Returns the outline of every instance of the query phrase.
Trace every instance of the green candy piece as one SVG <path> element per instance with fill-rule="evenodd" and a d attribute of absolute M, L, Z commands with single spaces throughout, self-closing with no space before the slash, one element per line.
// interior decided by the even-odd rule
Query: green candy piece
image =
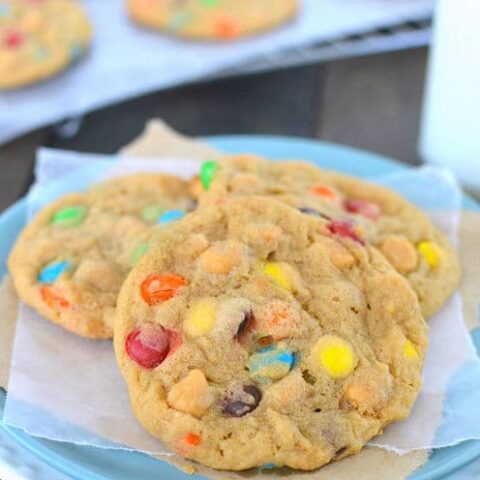
<path fill-rule="evenodd" d="M 68 206 L 56 212 L 51 219 L 51 223 L 56 226 L 62 228 L 67 228 L 74 227 L 80 225 L 84 221 L 87 216 L 88 210 L 85 206 Z"/>
<path fill-rule="evenodd" d="M 136 265 L 141 258 L 146 252 L 148 249 L 148 245 L 147 243 L 143 243 L 136 246 L 131 255 L 131 263 L 132 265 Z"/>
<path fill-rule="evenodd" d="M 156 223 L 159 218 L 164 211 L 164 207 L 158 204 L 153 204 L 144 208 L 141 213 L 141 216 L 143 220 L 149 223 Z"/>
<path fill-rule="evenodd" d="M 212 160 L 208 160 L 202 164 L 200 175 L 200 179 L 203 186 L 205 190 L 208 190 L 212 181 L 214 176 L 218 170 L 219 166 L 218 162 Z"/>
<path fill-rule="evenodd" d="M 219 0 L 201 0 L 201 3 L 203 7 L 210 8 L 218 6 L 219 2 Z"/>

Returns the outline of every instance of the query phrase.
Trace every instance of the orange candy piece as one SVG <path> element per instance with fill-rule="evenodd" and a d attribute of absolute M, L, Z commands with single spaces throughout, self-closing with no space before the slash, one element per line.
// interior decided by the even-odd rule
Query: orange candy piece
<path fill-rule="evenodd" d="M 221 39 L 225 39 L 226 40 L 234 38 L 238 35 L 238 28 L 235 23 L 227 19 L 223 19 L 218 21 L 216 25 L 216 36 Z"/>
<path fill-rule="evenodd" d="M 183 437 L 183 442 L 189 445 L 193 446 L 197 446 L 199 445 L 201 440 L 199 436 L 191 432 L 187 434 L 186 434 L 184 438 Z"/>
<path fill-rule="evenodd" d="M 320 184 L 312 187 L 311 191 L 315 195 L 331 199 L 335 199 L 336 195 L 334 191 L 326 186 L 324 185 L 320 185 Z"/>
<path fill-rule="evenodd" d="M 59 295 L 54 292 L 50 287 L 46 286 L 42 286 L 39 290 L 40 290 L 40 294 L 43 300 L 49 307 L 54 308 L 66 308 L 70 307 L 70 303 L 66 299 Z"/>
<path fill-rule="evenodd" d="M 188 284 L 187 280 L 179 275 L 169 274 L 165 274 L 161 275 L 157 274 L 152 274 L 143 281 L 141 285 L 141 297 L 148 305 L 152 306 L 163 302 L 172 298 L 184 287 Z"/>

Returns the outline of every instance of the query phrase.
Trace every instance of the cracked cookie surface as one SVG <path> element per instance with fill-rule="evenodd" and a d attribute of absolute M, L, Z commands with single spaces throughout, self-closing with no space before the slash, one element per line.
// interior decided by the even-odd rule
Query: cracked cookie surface
<path fill-rule="evenodd" d="M 118 293 L 127 274 L 148 248 L 149 241 L 160 227 L 170 223 L 187 213 L 195 205 L 188 192 L 188 184 L 179 178 L 161 175 L 137 174 L 97 184 L 85 193 L 70 194 L 52 203 L 38 213 L 32 221 L 21 233 L 11 253 L 8 263 L 17 291 L 21 299 L 48 319 L 79 335 L 92 338 L 110 338 L 113 334 L 112 326 Z"/>
<path fill-rule="evenodd" d="M 352 227 L 361 230 L 368 241 L 382 252 L 394 268 L 407 279 L 417 294 L 425 317 L 430 317 L 442 307 L 458 285 L 460 277 L 460 266 L 456 252 L 446 237 L 427 217 L 421 210 L 390 189 L 336 172 L 321 169 L 311 164 L 299 161 L 271 161 L 254 156 L 244 155 L 204 163 L 201 186 L 197 186 L 201 203 L 220 202 L 225 198 L 252 195 L 263 195 L 270 196 L 296 207 L 305 214 L 333 219 L 350 223 Z"/>
<path fill-rule="evenodd" d="M 344 232 L 335 222 L 308 215 L 265 196 L 227 200 L 221 205 L 207 205 L 157 235 L 156 243 L 128 276 L 120 293 L 115 326 L 114 344 L 117 360 L 128 387 L 133 411 L 144 428 L 176 453 L 214 468 L 237 470 L 269 465 L 309 470 L 354 453 L 389 424 L 407 417 L 419 391 L 423 361 L 427 344 L 427 329 L 416 296 L 406 280 L 391 267 L 384 257 L 356 232 Z"/>

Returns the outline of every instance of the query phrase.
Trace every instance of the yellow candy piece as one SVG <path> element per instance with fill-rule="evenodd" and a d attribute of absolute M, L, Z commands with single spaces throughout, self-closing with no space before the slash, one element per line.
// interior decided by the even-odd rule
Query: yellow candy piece
<path fill-rule="evenodd" d="M 319 367 L 324 369 L 332 378 L 337 379 L 346 377 L 352 372 L 356 364 L 356 359 L 353 351 L 351 347 L 347 342 L 336 336 L 328 335 L 319 339 L 312 350 L 312 355 L 311 359 L 314 367 Z"/>
<path fill-rule="evenodd" d="M 216 320 L 217 301 L 213 298 L 206 297 L 198 300 L 191 306 L 185 318 L 183 327 L 185 332 L 188 337 L 193 338 L 199 337 L 208 334 L 214 327 Z"/>
<path fill-rule="evenodd" d="M 288 291 L 292 291 L 293 287 L 292 281 L 286 270 L 285 263 L 281 262 L 260 262 L 259 267 L 263 274 L 264 274 L 271 279 L 280 286 Z"/>
<path fill-rule="evenodd" d="M 409 359 L 415 359 L 419 357 L 419 355 L 415 347 L 411 341 L 407 339 L 404 345 L 404 352 L 405 356 Z"/>
<path fill-rule="evenodd" d="M 431 268 L 436 268 L 440 263 L 442 252 L 440 248 L 435 244 L 429 241 L 422 241 L 417 244 L 417 249 L 419 252 L 425 259 L 430 267 Z"/>

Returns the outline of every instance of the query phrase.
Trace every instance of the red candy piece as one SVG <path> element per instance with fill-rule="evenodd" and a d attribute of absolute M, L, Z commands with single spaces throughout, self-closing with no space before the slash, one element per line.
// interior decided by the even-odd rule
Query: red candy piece
<path fill-rule="evenodd" d="M 49 307 L 54 308 L 70 308 L 70 303 L 66 299 L 59 295 L 54 292 L 50 287 L 46 286 L 42 286 L 39 290 L 40 290 L 40 294 L 43 300 Z"/>
<path fill-rule="evenodd" d="M 345 210 L 351 213 L 358 214 L 368 218 L 372 220 L 377 220 L 382 214 L 381 208 L 375 203 L 366 200 L 360 199 L 349 199 L 344 202 L 344 206 Z"/>
<path fill-rule="evenodd" d="M 5 34 L 3 38 L 3 43 L 6 48 L 11 48 L 9 49 L 18 48 L 24 42 L 25 38 L 23 34 L 17 31 L 10 31 Z"/>
<path fill-rule="evenodd" d="M 324 185 L 319 184 L 312 187 L 311 191 L 315 195 L 331 199 L 335 199 L 336 195 L 334 191 L 328 187 Z"/>
<path fill-rule="evenodd" d="M 181 288 L 187 285 L 187 280 L 180 276 L 172 274 L 166 274 L 162 275 L 156 274 L 152 274 L 143 281 L 141 285 L 141 295 L 144 301 L 150 306 L 158 304 L 167 300 L 175 296 Z"/>
<path fill-rule="evenodd" d="M 150 328 L 142 330 L 137 328 L 128 334 L 125 343 L 125 348 L 127 353 L 130 358 L 144 368 L 151 369 L 156 367 L 164 361 L 168 354 L 172 353 L 181 345 L 181 338 L 178 333 L 160 326 L 157 328 Z"/>
<path fill-rule="evenodd" d="M 361 244 L 361 245 L 365 245 L 365 241 L 361 238 L 359 236 L 355 231 L 354 224 L 348 221 L 332 221 L 328 227 L 331 233 L 342 237 L 349 238 Z"/>

